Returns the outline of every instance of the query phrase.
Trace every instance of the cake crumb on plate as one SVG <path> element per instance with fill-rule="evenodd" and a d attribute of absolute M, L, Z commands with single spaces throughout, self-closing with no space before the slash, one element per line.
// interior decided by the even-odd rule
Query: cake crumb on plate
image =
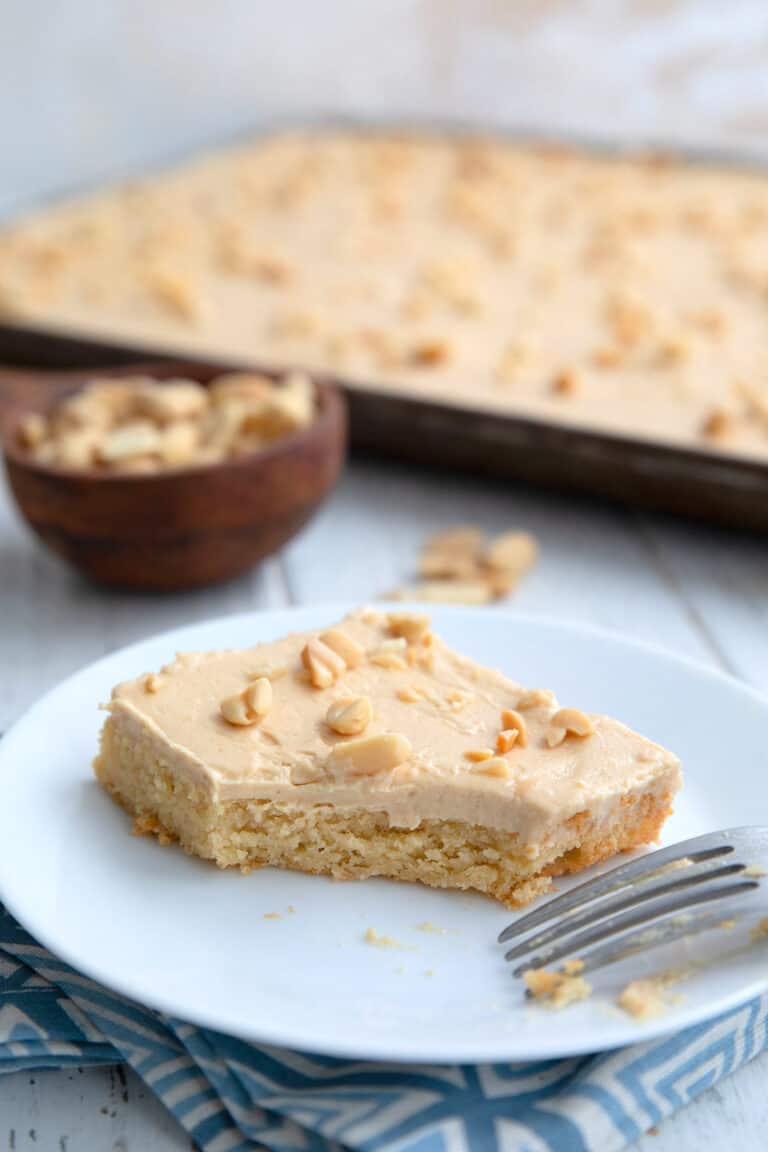
<path fill-rule="evenodd" d="M 643 1020 L 660 1015 L 669 1005 L 667 990 L 671 984 L 685 978 L 685 973 L 678 970 L 671 970 L 657 975 L 635 980 L 626 985 L 617 998 L 617 1004 L 624 1012 L 638 1020 Z"/>
<path fill-rule="evenodd" d="M 768 917 L 763 917 L 751 931 L 751 940 L 756 941 L 768 937 Z"/>
<path fill-rule="evenodd" d="M 369 927 L 363 937 L 364 942 L 373 946 L 384 948 L 397 948 L 401 947 L 400 942 L 393 938 L 386 935 L 379 935 L 373 927 Z"/>
<path fill-rule="evenodd" d="M 576 975 L 544 969 L 529 969 L 522 974 L 529 995 L 555 1009 L 560 1009 L 570 1004 L 587 998 L 591 993 L 592 987 L 583 977 Z"/>

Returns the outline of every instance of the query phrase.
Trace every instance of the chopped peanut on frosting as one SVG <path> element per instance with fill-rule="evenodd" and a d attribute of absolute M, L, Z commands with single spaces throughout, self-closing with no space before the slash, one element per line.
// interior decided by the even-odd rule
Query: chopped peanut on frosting
<path fill-rule="evenodd" d="M 366 695 L 338 700 L 330 706 L 326 715 L 326 721 L 333 731 L 345 735 L 358 735 L 366 729 L 372 718 L 373 711 L 370 699 Z"/>
<path fill-rule="evenodd" d="M 228 723 L 240 726 L 249 726 L 256 723 L 268 713 L 272 703 L 272 688 L 271 683 L 265 676 L 256 679 L 239 694 L 224 699 L 221 704 L 221 714 Z"/>

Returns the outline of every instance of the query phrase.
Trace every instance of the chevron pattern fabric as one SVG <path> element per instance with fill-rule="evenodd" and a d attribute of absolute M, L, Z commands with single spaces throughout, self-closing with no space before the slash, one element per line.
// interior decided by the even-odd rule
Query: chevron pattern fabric
<path fill-rule="evenodd" d="M 72 970 L 37 944 L 0 906 L 0 1071 L 127 1061 L 165 1104 L 203 1152 L 499 1152 L 615 1152 L 765 1049 L 768 996 L 755 1000 L 707 1024 L 617 1052 L 557 1061 L 477 1066 L 403 1066 L 339 1060 L 253 1045 L 155 1013 L 112 993 Z"/>

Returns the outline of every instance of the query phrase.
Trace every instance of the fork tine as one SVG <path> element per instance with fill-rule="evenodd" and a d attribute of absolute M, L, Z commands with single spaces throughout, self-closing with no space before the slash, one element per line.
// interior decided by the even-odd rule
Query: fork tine
<path fill-rule="evenodd" d="M 731 919 L 735 922 L 743 919 L 742 914 L 728 909 L 728 917 L 724 919 L 723 910 L 709 911 L 706 905 L 686 914 L 675 914 L 666 919 L 659 920 L 653 928 L 643 927 L 627 932 L 621 939 L 607 941 L 603 946 L 597 946 L 584 957 L 584 966 L 578 974 L 592 972 L 641 952 L 690 936 L 725 926 Z"/>
<path fill-rule="evenodd" d="M 690 859 L 694 864 L 729 854 L 734 851 L 734 846 L 727 841 L 727 834 L 715 833 L 696 838 L 644 855 L 581 884 L 560 896 L 548 901 L 510 924 L 499 934 L 498 940 L 501 944 L 515 936 L 523 934 L 551 919 L 575 913 L 585 904 L 606 896 L 628 883 L 651 879 L 659 870 L 673 867 L 681 860 Z"/>
<path fill-rule="evenodd" d="M 565 940 L 530 956 L 513 970 L 513 975 L 520 976 L 526 970 L 540 968 L 574 955 L 578 956 L 599 944 L 624 940 L 632 930 L 641 929 L 645 932 L 656 922 L 685 912 L 689 909 L 739 895 L 759 887 L 759 883 L 753 879 L 726 884 L 721 887 L 687 890 L 660 905 L 653 900 L 630 915 L 621 914 L 594 926 Z M 652 946 L 652 940 L 646 946 Z"/>
<path fill-rule="evenodd" d="M 507 951 L 504 958 L 508 961 L 537 949 L 598 922 L 662 897 L 743 872 L 746 864 L 739 862 L 714 868 L 706 867 L 697 869 L 695 864 L 674 873 L 676 879 L 663 883 L 639 884 L 617 888 L 604 899 L 594 904 L 585 903 L 586 911 L 580 915 L 573 914 L 552 924 L 533 936 L 528 937 Z"/>

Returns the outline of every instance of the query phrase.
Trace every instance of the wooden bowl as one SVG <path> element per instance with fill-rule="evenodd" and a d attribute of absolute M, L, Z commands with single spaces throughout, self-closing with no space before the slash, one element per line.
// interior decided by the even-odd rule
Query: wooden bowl
<path fill-rule="evenodd" d="M 318 383 L 318 414 L 310 426 L 277 440 L 262 451 L 219 463 L 143 474 L 110 474 L 69 471 L 36 463 L 17 442 L 16 431 L 22 412 L 48 412 L 55 404 L 93 379 L 139 374 L 156 378 L 185 377 L 205 383 L 233 367 L 164 361 L 86 372 L 46 373 L 0 370 L 0 409 L 3 451 L 8 479 L 20 511 L 36 534 L 53 550 L 88 577 L 105 585 L 148 591 L 171 591 L 199 587 L 233 578 L 281 547 L 312 515 L 337 480 L 345 458 L 347 427 L 345 405 L 338 390 Z"/>

